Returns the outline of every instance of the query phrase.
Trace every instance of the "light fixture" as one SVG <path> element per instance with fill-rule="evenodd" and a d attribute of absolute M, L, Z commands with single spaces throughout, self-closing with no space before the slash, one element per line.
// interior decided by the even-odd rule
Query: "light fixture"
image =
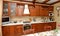
<path fill-rule="evenodd" d="M 29 9 L 27 4 L 25 4 L 24 9 L 24 14 L 30 14 Z"/>
<path fill-rule="evenodd" d="M 59 6 L 56 8 L 58 13 L 57 15 L 59 16 L 60 6 Z"/>

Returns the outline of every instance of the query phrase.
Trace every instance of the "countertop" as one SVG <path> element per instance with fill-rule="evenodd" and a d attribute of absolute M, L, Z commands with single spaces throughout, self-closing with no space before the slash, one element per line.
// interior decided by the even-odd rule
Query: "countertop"
<path fill-rule="evenodd" d="M 52 21 L 50 22 L 36 22 L 24 23 L 22 22 L 14 23 L 2 24 L 2 26 L 7 26 L 18 25 L 22 25 L 29 24 L 40 23 L 49 23 L 54 22 L 56 21 Z"/>

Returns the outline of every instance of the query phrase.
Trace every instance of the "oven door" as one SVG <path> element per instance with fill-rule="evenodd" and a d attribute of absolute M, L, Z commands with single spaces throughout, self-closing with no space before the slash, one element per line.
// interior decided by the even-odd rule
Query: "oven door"
<path fill-rule="evenodd" d="M 32 29 L 31 28 L 31 24 L 27 24 L 23 25 L 24 30 Z"/>

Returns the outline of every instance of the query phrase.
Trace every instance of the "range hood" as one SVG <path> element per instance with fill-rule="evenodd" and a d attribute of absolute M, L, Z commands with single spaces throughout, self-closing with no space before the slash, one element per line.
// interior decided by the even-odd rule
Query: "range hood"
<path fill-rule="evenodd" d="M 25 4 L 24 9 L 24 14 L 30 14 L 28 6 L 28 4 Z"/>

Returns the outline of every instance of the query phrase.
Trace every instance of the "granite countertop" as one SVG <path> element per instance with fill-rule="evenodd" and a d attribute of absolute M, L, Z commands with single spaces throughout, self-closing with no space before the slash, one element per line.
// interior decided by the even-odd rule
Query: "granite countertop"
<path fill-rule="evenodd" d="M 32 22 L 28 23 L 18 22 L 16 23 L 12 23 L 2 24 L 2 26 L 7 26 L 16 25 L 20 25 L 29 24 L 40 23 L 51 23 L 49 22 Z M 56 21 L 52 21 L 50 22 L 54 22 Z"/>

